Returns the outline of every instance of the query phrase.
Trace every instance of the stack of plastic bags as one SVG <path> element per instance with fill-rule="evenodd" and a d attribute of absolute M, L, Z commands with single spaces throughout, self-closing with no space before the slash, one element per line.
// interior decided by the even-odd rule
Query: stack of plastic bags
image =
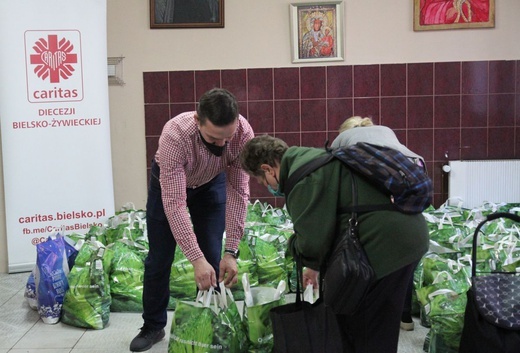
<path fill-rule="evenodd" d="M 281 280 L 292 284 L 291 277 L 294 277 L 292 259 L 286 255 L 287 242 L 293 231 L 293 225 L 285 209 L 275 208 L 266 203 L 262 203 L 258 201 L 248 204 L 248 208 L 244 234 L 239 244 L 240 255 L 236 262 L 240 276 L 247 272 L 251 286 L 265 286 L 276 287 Z M 194 276 L 193 267 L 177 246 L 171 270 L 170 283 L 170 300 L 167 308 L 174 310 L 177 300 L 191 300 L 197 290 L 193 280 Z M 234 286 L 231 290 L 235 300 L 244 300 L 244 292 L 242 286 Z"/>
<path fill-rule="evenodd" d="M 520 213 L 520 204 L 497 204 L 485 202 L 482 206 L 470 209 L 463 208 L 463 201 L 451 200 L 451 205 L 447 202 L 436 210 L 432 206 L 423 213 L 427 221 L 430 232 L 430 249 L 420 262 L 414 274 L 415 298 L 419 308 L 422 325 L 430 328 L 424 346 L 424 351 L 430 353 L 457 353 L 463 326 L 466 303 L 466 294 L 471 284 L 471 256 L 473 235 L 478 224 L 489 214 L 496 212 L 505 212 Z M 484 234 L 480 236 L 477 251 L 477 271 L 486 272 L 504 269 L 520 272 L 520 232 L 516 224 L 507 219 L 491 223 L 483 230 Z"/>
<path fill-rule="evenodd" d="M 36 264 L 27 281 L 24 295 L 30 307 L 38 311 L 44 323 L 54 324 L 60 321 L 70 325 L 87 328 L 101 329 L 107 326 L 110 311 L 125 311 L 142 312 L 142 292 L 144 273 L 144 260 L 148 252 L 146 232 L 145 211 L 137 210 L 130 203 L 109 219 L 104 226 L 92 226 L 86 234 L 73 233 L 66 235 L 60 233 L 49 236 L 48 241 L 36 245 L 37 259 Z"/>

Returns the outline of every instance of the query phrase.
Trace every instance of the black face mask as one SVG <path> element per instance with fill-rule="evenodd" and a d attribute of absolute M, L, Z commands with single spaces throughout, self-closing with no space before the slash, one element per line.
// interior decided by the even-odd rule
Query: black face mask
<path fill-rule="evenodd" d="M 202 135 L 200 131 L 199 132 L 200 136 L 204 144 L 212 154 L 218 157 L 222 156 L 224 150 L 227 144 L 227 141 L 226 144 L 223 146 L 218 146 L 210 143 L 205 140 Z"/>

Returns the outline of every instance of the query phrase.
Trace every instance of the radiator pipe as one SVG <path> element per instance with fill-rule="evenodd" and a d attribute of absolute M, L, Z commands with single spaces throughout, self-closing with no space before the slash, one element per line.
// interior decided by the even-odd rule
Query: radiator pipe
<path fill-rule="evenodd" d="M 451 171 L 451 167 L 448 163 L 448 151 L 445 151 L 445 156 L 446 160 L 445 164 L 442 165 L 441 180 L 441 196 L 444 201 L 444 202 L 448 200 L 448 195 L 449 195 L 448 191 L 449 179 L 449 172 Z"/>

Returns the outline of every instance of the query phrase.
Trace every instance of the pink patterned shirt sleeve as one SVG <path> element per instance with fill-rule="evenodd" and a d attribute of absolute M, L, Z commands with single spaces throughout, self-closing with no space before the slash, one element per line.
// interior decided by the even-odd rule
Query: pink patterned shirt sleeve
<path fill-rule="evenodd" d="M 187 112 L 174 117 L 165 124 L 159 142 L 159 146 L 155 158 L 160 167 L 160 179 L 164 209 L 176 242 L 190 262 L 204 256 L 198 245 L 187 208 L 186 197 L 186 189 L 200 187 L 225 170 L 227 179 L 226 186 L 227 203 L 226 212 L 226 248 L 236 250 L 243 235 L 249 197 L 249 176 L 240 168 L 239 154 L 245 143 L 254 136 L 253 130 L 245 118 L 240 115 L 236 133 L 232 140 L 228 142 L 224 153 L 221 157 L 217 157 L 210 153 L 203 144 L 194 117 L 195 112 Z"/>

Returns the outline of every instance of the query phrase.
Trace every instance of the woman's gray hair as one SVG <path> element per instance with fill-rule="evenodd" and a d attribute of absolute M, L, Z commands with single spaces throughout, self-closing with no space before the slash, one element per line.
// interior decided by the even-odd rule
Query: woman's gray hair
<path fill-rule="evenodd" d="M 240 160 L 242 168 L 250 175 L 256 177 L 265 175 L 261 168 L 261 164 L 267 164 L 273 167 L 279 165 L 283 156 L 288 148 L 288 145 L 283 140 L 267 135 L 260 135 L 248 141 L 243 148 L 240 154 Z"/>

